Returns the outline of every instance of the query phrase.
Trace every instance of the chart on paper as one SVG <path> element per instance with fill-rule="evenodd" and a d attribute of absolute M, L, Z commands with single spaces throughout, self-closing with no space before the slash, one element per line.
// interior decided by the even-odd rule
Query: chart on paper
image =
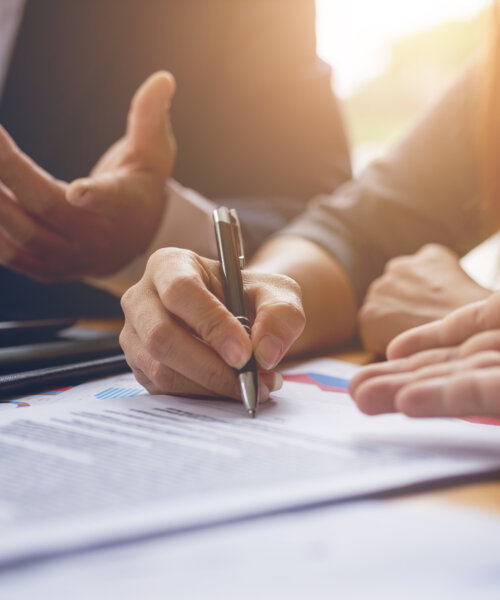
<path fill-rule="evenodd" d="M 500 439 L 486 435 L 482 426 L 444 421 L 430 429 L 422 422 L 413 424 L 410 439 L 404 427 L 405 419 L 395 414 L 375 420 L 361 415 L 345 392 L 325 391 L 316 386 L 287 380 L 282 390 L 260 408 L 258 419 L 249 419 L 240 402 L 190 399 L 146 394 L 130 374 L 82 384 L 67 392 L 63 402 L 3 414 L 0 425 L 0 563 L 27 559 L 68 549 L 188 528 L 405 486 L 418 482 L 500 468 Z M 332 361 L 318 361 L 299 366 L 286 373 L 317 373 L 348 380 L 356 368 Z M 478 436 L 472 437 L 462 451 L 456 451 L 466 431 L 475 433 L 480 427 L 483 446 L 476 447 Z M 102 399 L 102 393 L 117 395 Z"/>

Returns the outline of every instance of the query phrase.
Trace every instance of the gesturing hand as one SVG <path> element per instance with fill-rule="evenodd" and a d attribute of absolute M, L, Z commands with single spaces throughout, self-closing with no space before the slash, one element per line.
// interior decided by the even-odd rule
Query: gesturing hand
<path fill-rule="evenodd" d="M 45 281 L 72 279 L 90 275 L 97 276 L 110 274 L 126 264 L 146 247 L 157 228 L 164 204 L 164 186 L 174 164 L 176 150 L 167 111 L 175 86 L 173 78 L 168 73 L 157 73 L 149 78 L 136 93 L 130 107 L 126 135 L 106 152 L 87 179 L 78 180 L 70 184 L 55 179 L 22 153 L 4 129 L 0 127 L 0 263 L 34 279 Z"/>
<path fill-rule="evenodd" d="M 155 252 L 150 258 L 143 278 L 123 295 L 122 304 L 126 319 L 120 340 L 128 362 L 138 381 L 152 393 L 212 395 L 240 398 L 239 384 L 233 368 L 241 368 L 249 359 L 253 348 L 260 367 L 261 393 L 264 398 L 281 385 L 281 377 L 272 371 L 305 327 L 299 286 L 289 277 L 248 272 L 243 273 L 246 298 L 253 321 L 251 340 L 238 320 L 223 306 L 218 262 L 202 258 L 187 250 L 165 249 Z"/>
<path fill-rule="evenodd" d="M 388 348 L 388 362 L 365 367 L 353 378 L 350 388 L 351 394 L 361 410 L 369 414 L 374 414 L 398 411 L 414 417 L 461 416 L 500 416 L 500 293 L 494 293 L 488 300 L 477 302 L 457 310 L 441 320 L 415 328 L 397 337 Z"/>
<path fill-rule="evenodd" d="M 434 244 L 428 244 L 412 256 L 402 256 L 389 261 L 383 275 L 372 283 L 358 317 L 360 334 L 366 349 L 379 354 L 384 354 L 388 343 L 397 335 L 413 327 L 439 319 L 456 309 L 469 303 L 487 298 L 492 292 L 475 283 L 461 268 L 458 256 L 447 248 Z"/>

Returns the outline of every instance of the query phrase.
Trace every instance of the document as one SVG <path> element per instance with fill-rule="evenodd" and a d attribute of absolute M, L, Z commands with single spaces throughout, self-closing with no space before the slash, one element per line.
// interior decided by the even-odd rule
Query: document
<path fill-rule="evenodd" d="M 216 599 L 221 600 L 302 600 L 306 598 L 317 600 L 424 600 L 498 600 L 500 596 L 500 515 L 439 502 L 398 500 L 389 502 L 363 502 L 304 511 L 193 532 L 180 536 L 166 536 L 134 544 L 71 556 L 4 572 L 0 578 L 0 597 L 10 600 L 31 600 L 38 598 L 57 600 L 119 599 L 178 600 Z"/>
<path fill-rule="evenodd" d="M 432 480 L 500 469 L 500 428 L 455 421 L 414 422 L 397 415 L 372 418 L 360 414 L 346 393 L 346 384 L 356 367 L 333 361 L 311 361 L 284 373 L 285 385 L 268 403 L 261 405 L 257 419 L 249 419 L 241 403 L 227 400 L 204 400 L 146 394 L 131 375 L 122 375 L 74 387 L 57 404 L 6 411 L 0 419 L 0 567 L 66 551 L 162 534 L 187 531 L 193 528 L 344 499 Z"/>

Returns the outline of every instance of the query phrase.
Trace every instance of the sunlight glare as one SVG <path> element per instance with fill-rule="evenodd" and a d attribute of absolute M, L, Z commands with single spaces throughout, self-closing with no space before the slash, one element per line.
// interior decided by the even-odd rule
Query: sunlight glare
<path fill-rule="evenodd" d="M 317 0 L 317 30 L 318 52 L 322 58 L 334 66 L 335 76 L 335 87 L 340 96 L 349 96 L 363 81 L 380 73 L 384 68 L 387 58 L 385 50 L 390 40 L 451 20 L 466 19 L 472 17 L 489 4 L 490 0 L 419 0 L 419 2 L 407 2 L 399 0 Z"/>

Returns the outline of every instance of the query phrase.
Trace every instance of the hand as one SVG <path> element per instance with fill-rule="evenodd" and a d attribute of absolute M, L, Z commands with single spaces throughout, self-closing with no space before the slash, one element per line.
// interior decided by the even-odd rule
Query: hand
<path fill-rule="evenodd" d="M 89 178 L 78 180 L 69 185 L 52 177 L 21 152 L 4 129 L 0 127 L 0 263 L 29 277 L 43 281 L 73 279 L 85 276 L 103 276 L 118 270 L 147 247 L 158 225 L 163 208 L 165 183 L 173 167 L 175 156 L 175 141 L 171 132 L 167 109 L 175 87 L 173 78 L 168 73 L 155 73 L 136 92 L 129 111 L 126 135 L 108 150 L 96 166 Z"/>
<path fill-rule="evenodd" d="M 439 319 L 456 309 L 472 302 L 487 298 L 492 292 L 476 284 L 461 268 L 458 256 L 450 250 L 440 245 L 428 244 L 412 256 L 402 256 L 391 260 L 387 263 L 384 274 L 372 283 L 358 317 L 359 332 L 366 350 L 383 355 L 389 342 L 397 335 L 413 327 Z"/>
<path fill-rule="evenodd" d="M 388 352 L 389 362 L 366 366 L 352 379 L 350 391 L 359 408 L 368 415 L 398 411 L 413 417 L 500 416 L 500 292 L 491 295 L 488 300 L 477 302 L 457 310 L 441 320 L 415 328 L 399 336 L 389 345 Z"/>
<path fill-rule="evenodd" d="M 272 371 L 302 331 L 305 321 L 301 303 L 299 286 L 290 278 L 279 275 L 244 272 L 245 294 L 253 323 L 251 340 L 238 320 L 225 308 L 221 300 L 223 295 L 218 262 L 200 257 L 188 250 L 170 248 L 157 251 L 150 257 L 143 278 L 123 295 L 122 304 L 126 319 L 120 340 L 128 362 L 139 382 L 151 393 L 211 395 L 240 398 L 239 384 L 234 369 L 243 367 L 249 359 L 253 349 L 260 367 L 261 400 L 281 386 L 281 377 Z"/>

